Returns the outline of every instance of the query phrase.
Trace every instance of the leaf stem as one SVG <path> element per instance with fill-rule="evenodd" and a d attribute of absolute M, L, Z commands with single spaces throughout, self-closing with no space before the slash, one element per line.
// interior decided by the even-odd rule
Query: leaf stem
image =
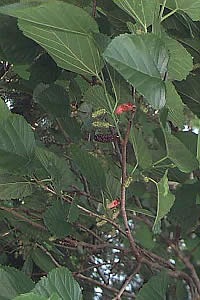
<path fill-rule="evenodd" d="M 152 167 L 156 167 L 155 166 L 168 158 L 167 156 L 164 157 L 154 163 Z"/>
<path fill-rule="evenodd" d="M 161 22 L 162 22 L 166 19 L 174 14 L 179 10 L 177 8 L 171 11 L 167 14 L 161 18 Z"/>
<path fill-rule="evenodd" d="M 164 0 L 164 1 L 161 8 L 160 15 L 160 19 L 162 19 L 163 14 L 167 0 Z"/>

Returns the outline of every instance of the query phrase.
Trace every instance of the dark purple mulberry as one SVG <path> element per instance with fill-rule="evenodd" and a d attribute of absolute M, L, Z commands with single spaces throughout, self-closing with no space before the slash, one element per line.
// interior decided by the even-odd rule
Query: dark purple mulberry
<path fill-rule="evenodd" d="M 117 135 L 115 134 L 109 133 L 105 134 L 101 134 L 101 133 L 99 134 L 95 134 L 94 139 L 95 141 L 105 143 L 109 142 L 113 142 L 117 137 Z"/>

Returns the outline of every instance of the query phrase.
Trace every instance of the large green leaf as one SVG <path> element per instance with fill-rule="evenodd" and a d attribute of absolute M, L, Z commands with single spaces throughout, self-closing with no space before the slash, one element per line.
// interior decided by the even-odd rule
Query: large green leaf
<path fill-rule="evenodd" d="M 72 157 L 73 161 L 77 164 L 80 169 L 82 173 L 86 178 L 90 184 L 92 189 L 98 191 L 105 188 L 106 182 L 106 178 L 104 170 L 101 163 L 98 158 L 95 157 L 87 152 L 76 145 L 74 144 L 75 145 L 71 145 L 70 149 L 72 153 Z"/>
<path fill-rule="evenodd" d="M 43 296 L 48 297 L 52 295 L 53 293 L 57 293 L 60 297 L 63 300 L 82 300 L 82 296 L 80 287 L 77 282 L 73 278 L 71 273 L 67 268 L 61 267 L 62 268 L 55 269 L 50 272 L 47 277 L 44 277 L 38 282 L 33 290 L 33 293 Z"/>
<path fill-rule="evenodd" d="M 165 174 L 161 180 L 157 183 L 156 182 L 157 194 L 158 199 L 157 200 L 157 212 L 155 221 L 153 227 L 153 231 L 155 231 L 156 232 L 159 227 L 160 222 L 163 217 L 169 212 L 174 203 L 175 199 L 175 197 L 169 190 L 168 180 L 167 176 L 167 172 L 166 170 Z"/>
<path fill-rule="evenodd" d="M 167 274 L 168 273 L 162 272 L 161 273 L 155 276 L 154 276 L 145 284 L 143 286 L 140 290 L 136 298 L 138 300 L 162 300 L 166 299 L 166 294 L 169 282 L 169 278 Z"/>
<path fill-rule="evenodd" d="M 72 225 L 68 222 L 67 223 L 67 219 L 69 212 L 69 204 L 58 200 L 54 202 L 53 206 L 48 208 L 45 213 L 44 216 L 44 222 L 52 234 L 59 238 L 65 237 L 71 233 L 72 229 Z"/>
<path fill-rule="evenodd" d="M 20 18 L 19 19 L 19 26 L 25 35 L 35 41 L 48 51 L 48 52 L 60 67 L 81 74 L 86 74 L 97 75 L 102 67 L 102 63 L 98 49 L 93 39 L 92 32 L 98 32 L 98 27 L 95 21 L 85 10 L 70 4 L 59 1 L 53 1 L 47 3 L 45 2 L 38 6 L 35 2 L 28 4 L 22 4 L 10 5 L 0 8 L 1 13 Z"/>
<path fill-rule="evenodd" d="M 200 19 L 200 4 L 199 0 L 189 0 L 191 1 L 185 0 L 175 0 L 177 1 L 171 0 L 167 0 L 166 5 L 166 7 L 172 10 L 180 11 L 184 12 L 189 15 L 192 19 L 192 20 L 197 21 Z"/>
<path fill-rule="evenodd" d="M 0 298 L 3 300 L 10 300 L 19 295 L 20 294 L 28 292 L 32 289 L 33 289 L 34 285 L 33 281 L 28 277 L 24 275 L 24 273 L 16 269 L 10 267 L 4 266 L 0 266 Z"/>
<path fill-rule="evenodd" d="M 12 199 L 16 199 L 25 197 L 31 194 L 32 192 L 32 184 L 24 179 L 25 178 L 20 178 L 19 176 L 15 176 L 10 174 L 0 174 L 0 199 L 4 200 Z"/>
<path fill-rule="evenodd" d="M 175 86 L 183 101 L 191 110 L 193 113 L 199 117 L 200 117 L 200 95 L 199 91 L 200 81 L 200 77 L 196 75 L 189 75 L 186 80 L 184 80 L 180 82 L 175 82 Z"/>
<path fill-rule="evenodd" d="M 176 80 L 180 81 L 186 78 L 189 73 L 193 68 L 193 59 L 189 52 L 177 41 L 174 39 L 167 37 L 165 37 L 164 41 L 167 48 L 168 48 L 170 55 L 168 66 L 168 76 L 170 80 Z"/>
<path fill-rule="evenodd" d="M 35 144 L 34 134 L 31 128 L 24 118 L 18 115 L 12 115 L 4 120 L 0 120 L 0 167 L 10 170 L 15 170 L 15 168 L 26 167 L 33 157 Z"/>
<path fill-rule="evenodd" d="M 150 0 L 139 0 L 135 1 L 131 0 L 113 0 L 116 4 L 128 14 L 134 18 L 136 22 L 138 22 L 143 28 L 147 33 L 147 27 L 152 24 L 153 24 L 154 17 L 157 11 L 158 13 L 159 9 L 158 1 L 156 0 L 148 1 Z"/>
<path fill-rule="evenodd" d="M 130 134 L 130 138 L 129 138 L 133 146 L 137 160 L 138 164 L 141 168 L 145 169 L 149 168 L 152 164 L 152 159 L 150 151 L 142 135 L 142 131 L 138 129 L 134 128 L 132 128 Z"/>
<path fill-rule="evenodd" d="M 42 106 L 44 110 L 50 114 L 55 117 L 63 117 L 69 114 L 69 110 L 70 108 L 68 95 L 63 87 L 60 86 L 55 84 L 52 84 L 46 89 L 40 93 L 35 97 L 36 101 Z"/>
<path fill-rule="evenodd" d="M 184 105 L 182 101 L 173 84 L 169 81 L 167 81 L 166 84 L 166 106 L 168 109 L 168 120 L 169 120 L 176 126 L 182 129 L 184 125 L 185 121 L 184 112 Z"/>
<path fill-rule="evenodd" d="M 104 53 L 104 57 L 109 64 L 114 68 L 131 84 L 141 93 L 154 108 L 162 108 L 165 104 L 165 85 L 163 80 L 166 70 L 167 72 L 168 53 L 163 42 L 158 37 L 153 34 L 143 34 L 139 35 L 129 34 L 125 34 L 115 38 L 108 46 Z"/>

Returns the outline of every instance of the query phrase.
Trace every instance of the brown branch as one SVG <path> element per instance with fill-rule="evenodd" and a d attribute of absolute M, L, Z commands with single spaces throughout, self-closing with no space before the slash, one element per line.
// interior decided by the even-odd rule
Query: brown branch
<path fill-rule="evenodd" d="M 97 0 L 93 0 L 93 6 L 92 11 L 92 15 L 95 19 L 96 12 L 96 8 L 97 2 L 96 4 Z"/>
<path fill-rule="evenodd" d="M 21 219 L 26 222 L 30 224 L 34 227 L 44 231 L 48 231 L 47 228 L 42 225 L 35 222 L 22 215 L 18 213 L 12 208 L 11 208 L 0 206 L 0 209 L 8 212 L 20 219 Z"/>
<path fill-rule="evenodd" d="M 122 174 L 121 193 L 121 212 L 125 228 L 125 231 L 129 241 L 130 245 L 137 260 L 139 260 L 140 256 L 139 252 L 138 251 L 129 226 L 128 222 L 127 215 L 125 207 L 126 199 L 126 189 L 125 185 L 126 177 L 126 157 L 127 145 L 131 127 L 133 121 L 129 120 L 127 129 L 126 131 L 124 140 L 121 141 L 122 153 L 122 164 L 121 169 Z"/>
<path fill-rule="evenodd" d="M 141 264 L 138 264 L 138 265 L 132 274 L 129 275 L 122 286 L 122 287 L 116 297 L 115 297 L 111 300 L 120 300 L 122 295 L 122 293 L 123 295 L 126 288 L 132 279 L 139 271 L 141 267 Z"/>
<path fill-rule="evenodd" d="M 38 249 L 39 248 L 49 256 L 52 261 L 55 265 L 57 267 L 61 267 L 61 266 L 55 259 L 51 254 L 46 248 L 39 244 L 37 244 Z"/>
<path fill-rule="evenodd" d="M 98 287 L 102 287 L 102 288 L 106 289 L 115 293 L 119 293 L 119 290 L 116 289 L 110 286 L 93 279 L 89 277 L 87 277 L 81 274 L 73 273 L 72 273 L 74 277 L 78 278 L 82 280 L 85 280 L 93 284 Z M 135 299 L 136 297 L 135 295 L 127 292 L 123 292 L 124 296 L 128 297 L 133 298 Z"/>

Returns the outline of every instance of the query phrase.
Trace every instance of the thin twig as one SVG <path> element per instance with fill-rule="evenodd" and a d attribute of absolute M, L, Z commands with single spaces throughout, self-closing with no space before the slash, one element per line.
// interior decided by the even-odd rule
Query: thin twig
<path fill-rule="evenodd" d="M 41 245 L 37 243 L 37 247 L 39 248 L 49 256 L 52 261 L 55 265 L 57 267 L 61 267 L 61 266 L 55 259 L 47 249 Z"/>
<path fill-rule="evenodd" d="M 122 287 L 117 295 L 111 300 L 120 300 L 122 295 L 124 292 L 126 288 L 132 279 L 139 271 L 141 267 L 141 264 L 138 264 L 138 265 L 134 271 L 134 272 L 129 275 L 122 286 Z"/>
<path fill-rule="evenodd" d="M 98 281 L 93 279 L 89 277 L 83 276 L 85 275 L 73 273 L 73 276 L 82 280 L 85 280 L 95 285 L 95 286 L 104 288 L 111 291 L 115 293 L 119 293 L 119 290 L 116 289 L 110 286 Z M 136 297 L 135 295 L 127 292 L 124 292 L 124 296 L 128 297 L 133 298 L 135 299 Z"/>
<path fill-rule="evenodd" d="M 95 18 L 96 12 L 96 7 L 97 3 L 96 2 L 98 1 L 94 0 L 93 0 L 93 4 L 92 13 L 93 18 Z"/>
<path fill-rule="evenodd" d="M 137 260 L 139 259 L 140 255 L 138 251 L 129 226 L 128 222 L 127 215 L 125 207 L 126 199 L 126 189 L 125 185 L 126 177 L 126 157 L 127 145 L 131 127 L 133 121 L 129 120 L 127 129 L 125 134 L 125 138 L 121 141 L 122 153 L 122 164 L 121 169 L 122 174 L 121 193 L 121 213 L 122 215 L 125 228 L 126 234 L 128 238 L 130 245 Z"/>
<path fill-rule="evenodd" d="M 13 208 L 11 208 L 0 206 L 0 209 L 8 212 L 22 220 L 30 224 L 34 227 L 44 231 L 48 231 L 47 228 L 42 225 L 35 222 L 16 212 Z"/>

